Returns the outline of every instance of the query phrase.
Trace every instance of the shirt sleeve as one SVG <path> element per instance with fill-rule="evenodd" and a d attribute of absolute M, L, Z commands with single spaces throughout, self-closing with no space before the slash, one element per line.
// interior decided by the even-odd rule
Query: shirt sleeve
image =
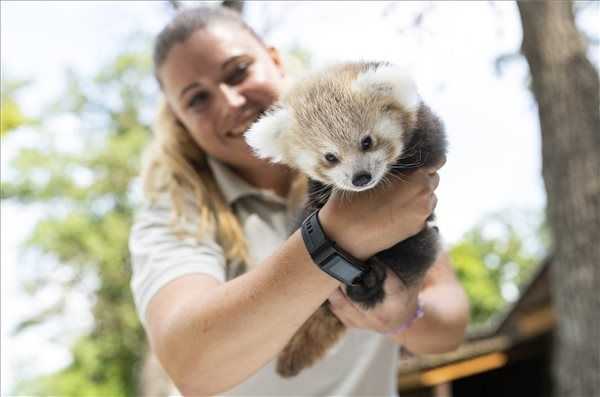
<path fill-rule="evenodd" d="M 143 325 L 146 326 L 146 312 L 149 301 L 161 288 L 171 281 L 184 275 L 197 273 L 210 275 L 221 282 L 225 282 L 225 258 L 221 246 L 215 241 L 214 234 L 208 233 L 200 240 L 192 236 L 181 237 L 176 235 L 171 225 L 171 211 L 170 206 L 164 205 L 147 206 L 138 213 L 131 230 L 129 241 L 132 269 L 131 287 L 138 315 Z"/>

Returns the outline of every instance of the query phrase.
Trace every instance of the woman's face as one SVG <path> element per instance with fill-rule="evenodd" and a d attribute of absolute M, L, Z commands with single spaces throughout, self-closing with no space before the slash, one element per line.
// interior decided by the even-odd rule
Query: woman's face
<path fill-rule="evenodd" d="M 245 140 L 243 134 L 262 112 L 275 102 L 283 85 L 284 78 L 283 67 L 276 51 L 271 48 L 267 49 L 250 34 L 239 27 L 228 24 L 217 24 L 195 32 L 184 42 L 177 44 L 170 50 L 166 59 L 158 72 L 166 99 L 176 116 L 190 132 L 197 144 L 209 154 L 218 159 L 233 166 L 242 167 L 258 162 Z"/>

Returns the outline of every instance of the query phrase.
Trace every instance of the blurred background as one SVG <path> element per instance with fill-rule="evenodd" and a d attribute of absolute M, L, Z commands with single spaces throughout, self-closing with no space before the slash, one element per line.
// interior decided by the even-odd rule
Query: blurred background
<path fill-rule="evenodd" d="M 140 154 L 151 135 L 150 125 L 160 95 L 151 71 L 151 41 L 178 8 L 199 4 L 193 1 L 43 2 L 1 1 L 1 189 L 1 249 L 2 337 L 1 395 L 127 396 L 160 394 L 160 371 L 148 356 L 145 335 L 136 316 L 129 289 L 130 273 L 127 240 L 132 217 L 142 198 L 139 182 Z M 411 65 L 424 100 L 443 118 L 449 137 L 450 151 L 438 191 L 438 224 L 472 304 L 472 324 L 466 345 L 452 356 L 423 359 L 407 355 L 398 377 L 402 395 L 482 395 L 493 396 L 492 385 L 517 376 L 537 380 L 544 394 L 561 389 L 551 385 L 561 381 L 561 368 L 551 366 L 556 330 L 565 316 L 552 304 L 556 289 L 549 274 L 551 267 L 572 266 L 569 271 L 578 272 L 575 261 L 564 264 L 554 238 L 561 213 L 546 193 L 552 173 L 543 169 L 545 125 L 538 112 L 538 96 L 544 95 L 543 82 L 554 77 L 532 78 L 529 64 L 540 57 L 521 53 L 524 25 L 531 23 L 532 40 L 542 40 L 535 25 L 562 27 L 547 19 L 562 17 L 539 9 L 529 13 L 513 2 L 327 2 L 229 1 L 262 37 L 283 52 L 288 68 L 294 73 L 340 60 L 384 60 Z M 597 91 L 600 27 L 599 2 L 568 3 L 582 44 L 559 44 L 589 60 Z M 597 260 L 594 264 L 584 257 L 579 278 L 598 284 Z M 597 317 L 600 313 L 585 302 L 565 315 Z M 599 168 L 592 171 L 596 185 L 586 179 L 577 186 L 592 186 L 583 197 L 598 193 Z M 598 345 L 600 327 L 596 319 L 587 321 L 590 331 Z M 584 145 L 593 158 L 600 156 L 596 128 L 594 146 Z M 592 112 L 598 112 L 598 93 L 590 98 Z M 597 373 L 585 387 L 599 387 Z M 599 220 L 597 211 L 581 221 Z M 567 224 L 559 236 L 572 237 Z M 566 87 L 578 87 L 574 79 Z"/>

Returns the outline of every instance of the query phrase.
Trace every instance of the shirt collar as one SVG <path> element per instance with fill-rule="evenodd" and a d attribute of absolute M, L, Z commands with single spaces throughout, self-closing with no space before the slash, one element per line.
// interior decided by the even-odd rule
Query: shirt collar
<path fill-rule="evenodd" d="M 287 200 L 277 195 L 272 191 L 259 189 L 251 185 L 237 174 L 228 166 L 210 156 L 207 156 L 207 161 L 210 168 L 214 175 L 217 184 L 223 194 L 225 199 L 229 205 L 242 198 L 248 196 L 258 196 L 262 198 L 276 203 L 285 205 Z"/>

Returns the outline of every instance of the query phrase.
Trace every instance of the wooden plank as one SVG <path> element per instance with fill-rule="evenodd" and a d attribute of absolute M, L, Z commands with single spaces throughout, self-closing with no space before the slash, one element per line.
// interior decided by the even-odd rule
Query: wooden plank
<path fill-rule="evenodd" d="M 464 344 L 456 350 L 451 352 L 434 355 L 422 355 L 400 361 L 399 372 L 400 376 L 410 373 L 450 364 L 456 362 L 461 362 L 481 355 L 507 350 L 512 344 L 511 338 L 505 336 L 500 336 L 492 338 L 481 340 Z"/>
<path fill-rule="evenodd" d="M 520 334 L 524 337 L 531 337 L 542 333 L 552 329 L 556 322 L 556 318 L 552 306 L 548 306 L 541 309 L 524 315 L 517 320 L 517 326 Z"/>
<path fill-rule="evenodd" d="M 414 373 L 407 376 L 403 376 L 399 378 L 399 389 L 404 390 L 420 387 L 431 386 L 470 376 L 504 366 L 508 360 L 506 353 L 497 352 L 481 356 L 457 363 L 448 365 L 418 373 Z"/>

